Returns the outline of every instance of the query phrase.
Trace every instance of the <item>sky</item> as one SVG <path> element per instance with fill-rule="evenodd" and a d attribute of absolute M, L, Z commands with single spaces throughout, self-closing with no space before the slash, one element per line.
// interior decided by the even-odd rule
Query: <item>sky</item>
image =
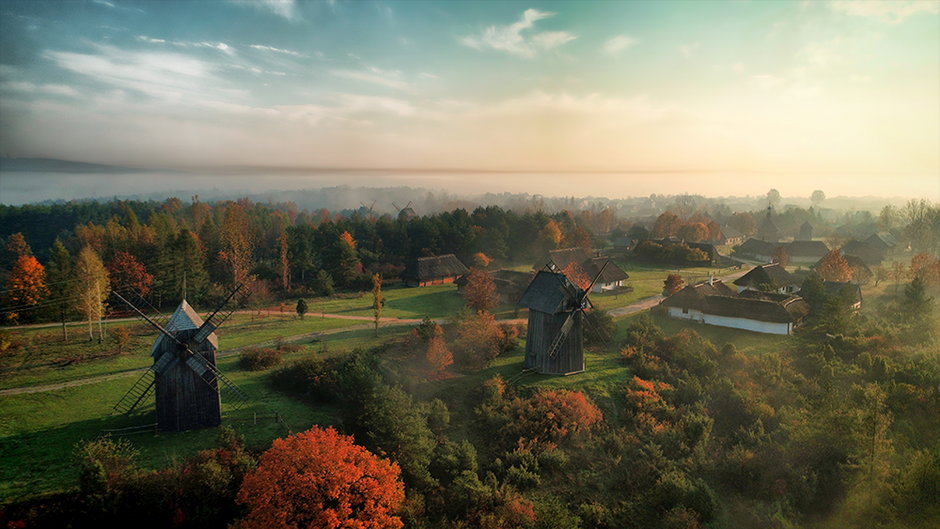
<path fill-rule="evenodd" d="M 644 1 L 564 2 L 182 1 L 75 0 L 56 2 L 4 0 L 0 8 L 0 156 L 41 157 L 94 163 L 200 171 L 228 167 L 291 167 L 414 170 L 509 171 L 514 176 L 501 187 L 544 194 L 546 188 L 601 195 L 607 187 L 627 196 L 632 184 L 641 192 L 741 195 L 779 188 L 784 195 L 805 195 L 820 187 L 830 194 L 940 197 L 940 1 Z M 480 180 L 500 191 L 499 176 Z"/>

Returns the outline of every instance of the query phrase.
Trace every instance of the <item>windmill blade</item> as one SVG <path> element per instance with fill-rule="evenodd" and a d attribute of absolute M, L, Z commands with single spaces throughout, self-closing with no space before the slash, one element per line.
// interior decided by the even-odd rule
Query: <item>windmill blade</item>
<path fill-rule="evenodd" d="M 248 395 L 221 373 L 216 366 L 209 362 L 201 355 L 193 353 L 187 349 L 191 355 L 185 362 L 191 369 L 199 375 L 201 379 L 212 387 L 212 382 L 216 380 L 222 383 L 219 388 L 220 392 L 223 385 L 227 390 L 230 398 L 224 399 L 235 407 L 240 408 L 249 399 Z"/>
<path fill-rule="evenodd" d="M 245 291 L 238 297 L 237 301 L 228 308 L 230 301 L 246 286 L 242 283 L 238 283 L 235 287 L 215 310 L 205 319 L 203 323 L 194 335 L 193 339 L 196 344 L 202 344 L 208 337 L 213 332 L 218 328 L 237 310 L 241 307 L 250 295 L 250 291 Z"/>
<path fill-rule="evenodd" d="M 144 373 L 115 405 L 112 410 L 112 414 L 128 414 L 132 411 L 153 391 L 156 380 L 156 376 L 153 369 L 147 369 Z"/>
<path fill-rule="evenodd" d="M 567 338 L 574 323 L 575 311 L 571 311 L 568 315 L 567 319 L 565 320 L 550 346 L 548 352 L 550 358 L 554 358 L 561 346 Z"/>
<path fill-rule="evenodd" d="M 138 318 L 148 323 L 160 332 L 181 346 L 185 346 L 175 335 L 170 332 L 161 325 L 149 317 L 133 304 L 120 294 L 116 292 L 111 293 L 114 295 L 132 309 L 136 313 Z"/>
<path fill-rule="evenodd" d="M 607 260 L 595 276 L 594 278 L 579 300 L 579 305 L 583 305 L 584 300 L 588 294 L 593 288 L 599 278 L 603 273 L 607 267 L 610 263 L 609 257 Z"/>

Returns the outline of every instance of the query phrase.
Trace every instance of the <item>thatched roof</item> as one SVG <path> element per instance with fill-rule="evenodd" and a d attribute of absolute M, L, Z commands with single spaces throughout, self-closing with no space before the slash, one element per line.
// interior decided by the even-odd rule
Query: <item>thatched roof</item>
<path fill-rule="evenodd" d="M 468 272 L 468 268 L 453 254 L 448 254 L 444 255 L 419 258 L 412 262 L 404 276 L 410 279 L 416 279 L 419 281 L 430 281 L 459 276 Z"/>
<path fill-rule="evenodd" d="M 737 296 L 706 296 L 705 302 L 707 307 L 706 313 L 720 316 L 742 318 L 760 321 L 778 323 L 790 323 L 799 321 L 809 313 L 809 305 L 801 298 L 797 296 L 790 296 L 783 301 Z"/>
<path fill-rule="evenodd" d="M 568 285 L 568 289 L 574 292 L 579 291 L 578 287 L 571 283 L 564 274 L 548 272 L 543 270 L 538 272 L 526 289 L 519 301 L 519 305 L 528 309 L 549 314 L 556 314 L 570 310 L 572 305 L 575 301 L 563 284 Z"/>
<path fill-rule="evenodd" d="M 878 244 L 874 244 L 866 241 L 861 241 L 853 240 L 845 244 L 841 249 L 844 256 L 852 255 L 861 258 L 865 263 L 872 264 L 880 264 L 884 258 L 885 254 L 885 248 Z"/>
<path fill-rule="evenodd" d="M 782 267 L 778 264 L 774 263 L 755 267 L 746 274 L 732 282 L 736 285 L 744 287 L 759 288 L 764 285 L 768 285 L 773 289 L 777 289 L 792 285 L 797 284 L 796 280 Z"/>
<path fill-rule="evenodd" d="M 597 284 L 607 284 L 628 279 L 629 275 L 608 257 L 593 257 L 584 261 L 581 266 L 586 275 L 593 280 L 603 267 L 603 272 L 597 279 Z M 607 263 L 606 268 L 603 266 Z"/>
<path fill-rule="evenodd" d="M 723 296 L 733 296 L 735 292 L 720 280 L 715 280 L 710 283 L 704 282 L 693 285 L 689 285 L 665 299 L 661 304 L 665 306 L 670 306 L 700 310 L 706 310 L 705 298 L 712 295 Z"/>
<path fill-rule="evenodd" d="M 813 240 L 796 240 L 785 245 L 786 252 L 791 257 L 799 257 L 820 258 L 826 255 L 830 250 L 823 241 Z"/>
<path fill-rule="evenodd" d="M 202 319 L 188 303 L 184 298 L 164 328 L 168 331 L 172 333 L 176 331 L 198 329 L 203 323 Z M 158 336 L 151 350 L 151 357 L 161 348 L 164 340 L 170 339 L 161 333 Z M 218 337 L 214 332 L 208 335 L 207 341 L 212 345 L 214 349 L 218 349 Z"/>
<path fill-rule="evenodd" d="M 737 252 L 744 255 L 761 255 L 768 256 L 772 255 L 776 246 L 774 244 L 758 239 L 750 238 L 737 247 Z"/>
<path fill-rule="evenodd" d="M 892 248 L 898 244 L 897 240 L 890 232 L 877 232 L 869 236 L 864 242 L 880 247 L 884 250 Z"/>
<path fill-rule="evenodd" d="M 542 270 L 549 261 L 553 262 L 559 269 L 564 269 L 572 263 L 580 264 L 593 255 L 589 248 L 578 247 L 553 250 L 549 251 L 547 256 L 543 258 L 541 262 L 537 262 L 534 267 L 537 270 Z"/>

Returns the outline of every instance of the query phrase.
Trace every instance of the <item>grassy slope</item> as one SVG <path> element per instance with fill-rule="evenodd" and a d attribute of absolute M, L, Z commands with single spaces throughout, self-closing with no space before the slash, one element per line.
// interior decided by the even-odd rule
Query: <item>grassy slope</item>
<path fill-rule="evenodd" d="M 129 377 L 44 393 L 5 396 L 0 399 L 0 502 L 28 497 L 73 486 L 77 477 L 71 450 L 78 441 L 97 437 L 104 430 L 154 423 L 153 404 L 130 417 L 110 415 L 111 408 L 128 388 L 133 379 Z M 303 430 L 313 425 L 333 422 L 334 410 L 327 407 L 311 407 L 269 389 L 263 382 L 270 372 L 245 372 L 237 367 L 237 355 L 219 359 L 219 368 L 252 398 L 247 408 L 232 410 L 223 405 L 224 423 L 242 432 L 250 446 L 265 447 L 273 439 L 287 434 L 285 427 L 272 418 L 276 411 L 291 431 Z M 213 445 L 216 434 L 214 429 L 172 434 L 156 434 L 151 431 L 127 436 L 141 452 L 140 462 L 146 467 L 159 468 Z M 316 345 L 309 345 L 302 351 L 285 355 L 287 361 L 311 354 L 316 349 L 328 355 L 345 354 L 354 347 L 367 347 L 406 332 L 405 328 L 382 329 L 377 339 L 372 330 L 352 330 L 326 336 Z M 255 425 L 255 412 L 260 418 Z"/>

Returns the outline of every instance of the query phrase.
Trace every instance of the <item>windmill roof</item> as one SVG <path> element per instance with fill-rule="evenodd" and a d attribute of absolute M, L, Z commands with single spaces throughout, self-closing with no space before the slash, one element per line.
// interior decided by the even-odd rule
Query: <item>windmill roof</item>
<path fill-rule="evenodd" d="M 416 259 L 409 268 L 405 276 L 421 280 L 431 280 L 462 275 L 469 271 L 467 267 L 453 254 L 446 254 L 438 256 L 424 257 Z"/>
<path fill-rule="evenodd" d="M 790 285 L 796 284 L 795 279 L 782 267 L 778 264 L 774 263 L 755 267 L 746 274 L 733 282 L 735 285 L 757 287 L 761 285 L 770 285 L 775 289 Z"/>
<path fill-rule="evenodd" d="M 170 318 L 164 328 L 171 333 L 176 331 L 197 329 L 203 324 L 203 320 L 189 304 L 184 298 Z M 162 346 L 163 340 L 169 339 L 162 333 L 158 335 L 151 350 L 151 357 Z M 218 349 L 218 336 L 213 332 L 208 336 L 207 340 L 216 349 Z"/>
<path fill-rule="evenodd" d="M 519 305 L 528 309 L 550 314 L 556 314 L 565 311 L 575 300 L 571 299 L 571 295 L 562 283 L 567 284 L 568 288 L 574 291 L 580 290 L 568 280 L 565 275 L 542 270 L 538 272 L 529 284 L 519 301 Z"/>
<path fill-rule="evenodd" d="M 617 281 L 621 281 L 628 278 L 628 274 L 608 257 L 593 257 L 584 261 L 581 266 L 586 275 L 593 280 L 603 268 L 603 273 L 598 277 L 597 282 L 601 284 L 613 283 Z M 605 269 L 604 263 L 608 263 Z"/>

